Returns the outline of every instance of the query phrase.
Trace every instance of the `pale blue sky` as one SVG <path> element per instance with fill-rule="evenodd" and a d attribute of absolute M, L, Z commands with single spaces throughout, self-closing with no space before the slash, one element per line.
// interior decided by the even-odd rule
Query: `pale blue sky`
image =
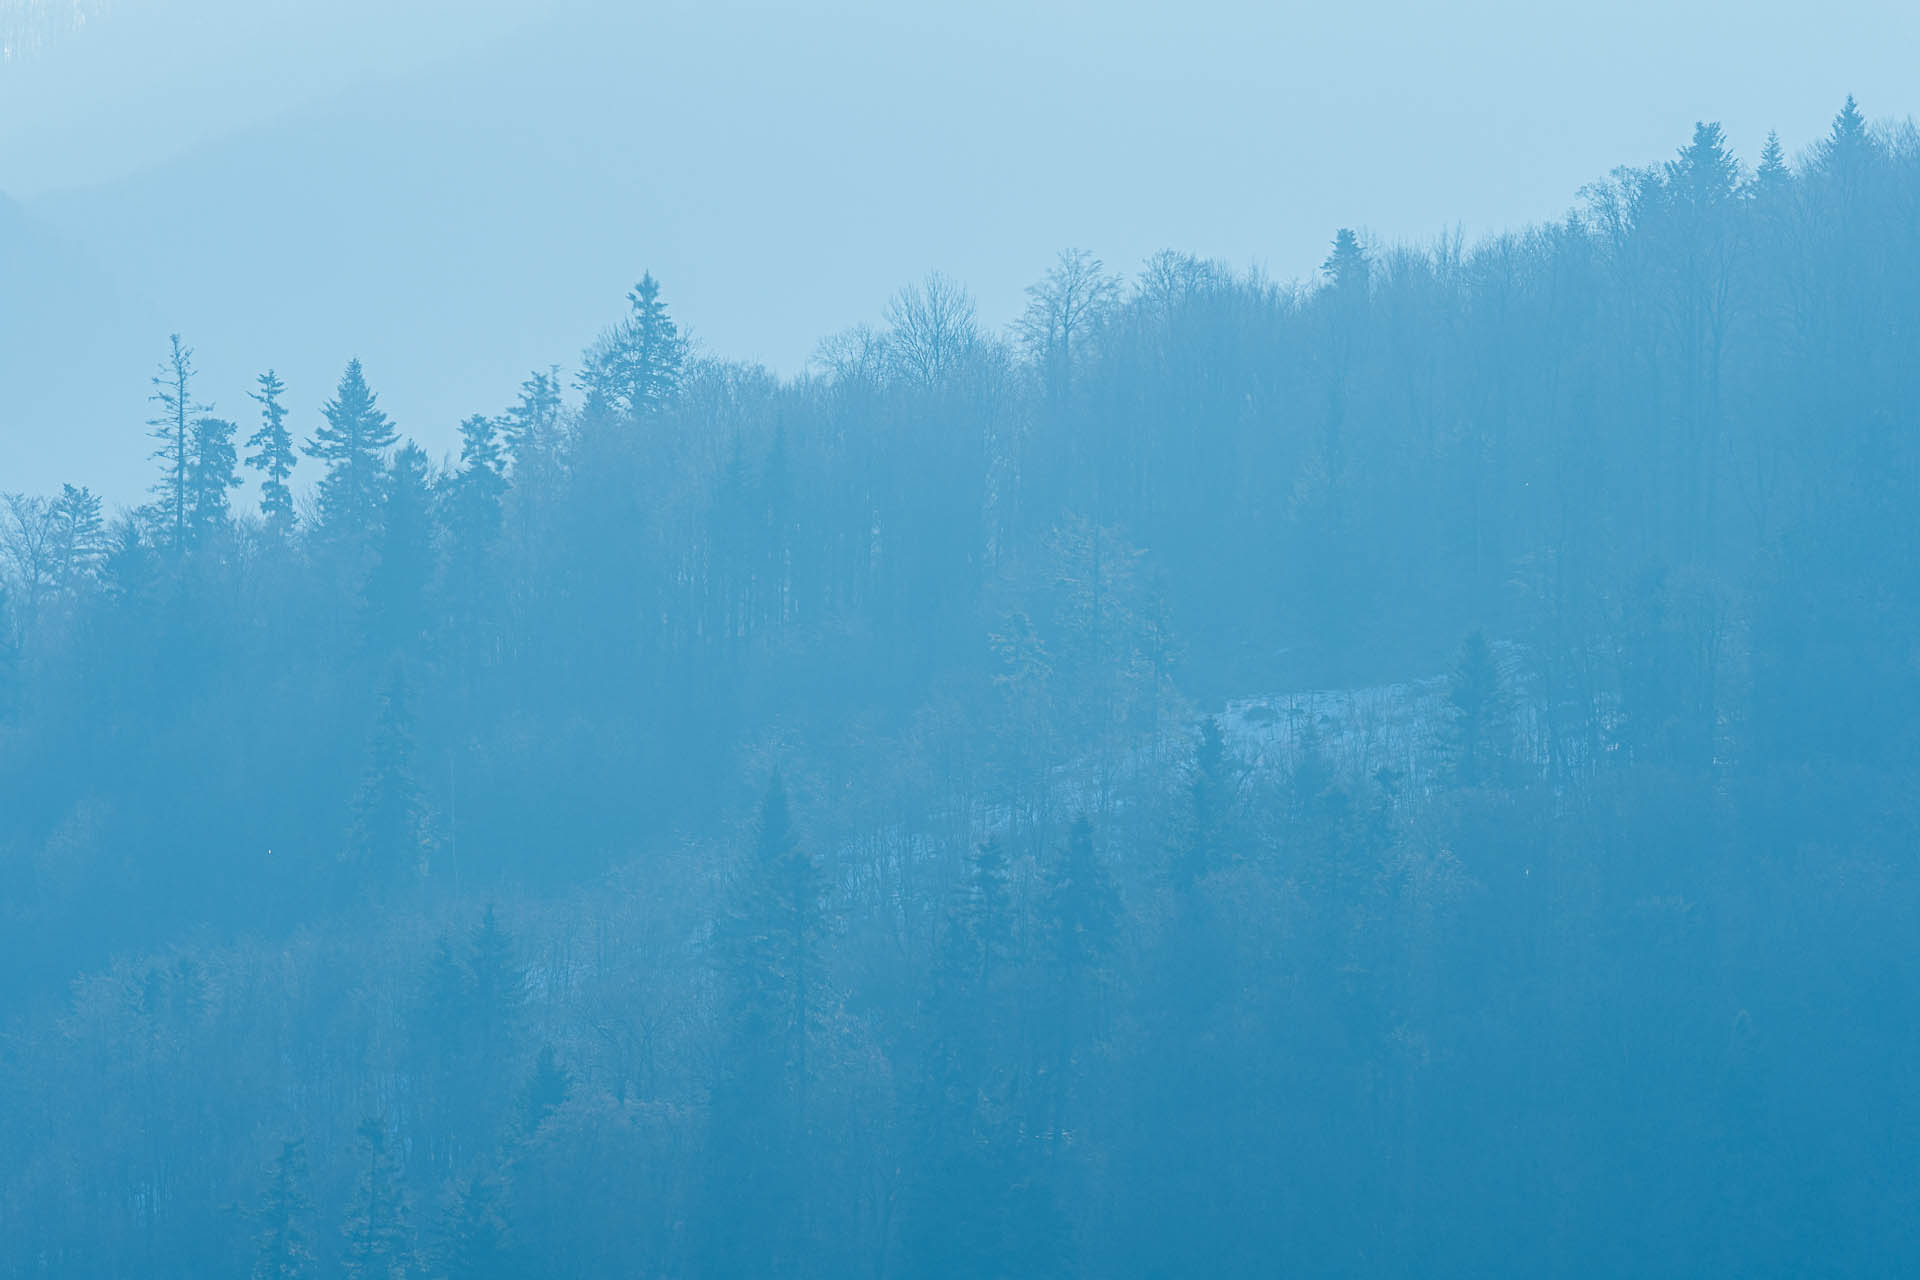
<path fill-rule="evenodd" d="M 1665 158 L 1700 118 L 1722 120 L 1743 159 L 1777 126 L 1791 151 L 1811 142 L 1849 91 L 1874 118 L 1912 113 L 1920 6 L 1867 3 L 1826 15 L 1811 5 L 1392 3 L 1367 6 L 975 0 L 965 3 L 546 3 L 535 16 L 503 0 L 102 0 L 87 27 L 0 66 L 0 190 L 65 245 L 54 275 L 0 295 L 0 334 L 26 332 L 31 391 L 0 411 L 0 491 L 83 481 L 130 501 L 143 483 L 144 382 L 173 327 L 199 350 L 205 397 L 240 418 L 250 375 L 271 362 L 289 379 L 303 429 L 347 356 L 359 353 L 399 425 L 441 453 L 462 413 L 501 408 L 528 367 L 571 360 L 644 268 L 662 277 L 670 304 L 710 352 L 797 369 L 823 335 L 873 317 L 894 287 L 938 268 L 968 284 L 988 321 L 1004 322 L 1059 247 L 1081 244 L 1123 271 L 1169 245 L 1292 277 L 1311 272 L 1336 226 L 1357 225 L 1381 242 L 1487 230 L 1556 216 L 1611 166 Z"/>

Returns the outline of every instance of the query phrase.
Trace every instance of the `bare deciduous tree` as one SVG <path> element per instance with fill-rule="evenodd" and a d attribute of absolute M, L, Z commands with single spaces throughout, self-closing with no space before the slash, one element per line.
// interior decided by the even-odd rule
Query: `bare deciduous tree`
<path fill-rule="evenodd" d="M 955 281 L 935 271 L 921 284 L 904 287 L 888 303 L 883 314 L 889 326 L 888 343 L 892 366 L 898 376 L 924 387 L 935 387 L 949 381 L 981 343 L 973 299 Z"/>
<path fill-rule="evenodd" d="M 1082 249 L 1063 250 L 1043 280 L 1027 288 L 1028 305 L 1014 326 L 1019 339 L 1043 373 L 1049 393 L 1058 397 L 1070 388 L 1076 361 L 1080 359 L 1089 340 L 1119 299 L 1118 280 L 1104 272 L 1102 261 Z"/>

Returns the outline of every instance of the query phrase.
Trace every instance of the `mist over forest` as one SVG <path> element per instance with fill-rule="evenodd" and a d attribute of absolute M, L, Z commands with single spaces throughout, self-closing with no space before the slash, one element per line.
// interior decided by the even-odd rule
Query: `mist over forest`
<path fill-rule="evenodd" d="M 210 385 L 193 332 L 149 336 L 148 405 L 97 465 L 151 486 L 138 505 L 108 501 L 92 475 L 0 499 L 0 1277 L 323 1278 L 1899 1275 L 1920 1270 L 1920 503 L 1920 133 L 1845 100 L 1813 146 L 1742 154 L 1703 121 L 1659 163 L 1596 175 L 1560 219 L 1411 246 L 1335 228 L 1299 282 L 1169 249 L 1122 273 L 1085 248 L 1062 251 L 1002 328 L 951 275 L 927 274 L 785 374 L 689 342 L 670 273 L 643 272 L 584 351 L 554 350 L 507 397 L 445 378 L 471 405 L 452 451 L 423 449 L 358 357 L 307 387 L 263 366 L 243 385 Z M 35 247 L 6 257 L 57 283 L 86 268 Z M 0 243 L 46 244 L 0 203 Z"/>

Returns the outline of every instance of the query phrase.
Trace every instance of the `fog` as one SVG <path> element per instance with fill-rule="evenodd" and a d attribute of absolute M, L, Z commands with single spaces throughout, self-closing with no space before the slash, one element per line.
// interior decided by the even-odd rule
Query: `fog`
<path fill-rule="evenodd" d="M 1528 5 L 1296 13 L 1254 6 L 325 5 L 0 2 L 0 1280 L 490 1280 L 1913 1275 L 1920 1272 L 1920 786 L 1920 132 L 1910 120 L 1911 13 L 1621 7 L 1548 19 Z"/>
<path fill-rule="evenodd" d="M 1704 8 L 1636 3 L 1542 19 L 1528 4 L 1390 5 L 1359 19 L 1328 6 L 1088 4 L 642 4 L 260 3 L 8 3 L 18 25 L 37 12 L 44 39 L 0 64 L 0 195 L 8 239 L 4 369 L 19 392 L 0 412 L 0 476 L 9 488 L 57 485 L 139 429 L 152 367 L 176 330 L 195 348 L 213 404 L 231 414 L 258 371 L 276 366 L 309 416 L 350 354 L 378 373 L 394 416 L 439 458 L 466 414 L 498 408 L 528 370 L 571 361 L 645 269 L 668 281 L 703 351 L 798 372 L 822 335 L 873 319 L 898 285 L 936 268 L 965 283 L 992 324 L 1013 319 L 1027 285 L 1064 245 L 1084 245 L 1125 270 L 1168 246 L 1291 279 L 1312 274 L 1332 227 L 1358 225 L 1383 244 L 1476 233 L 1563 214 L 1579 187 L 1619 163 L 1652 163 L 1697 119 L 1716 118 L 1748 157 L 1772 127 L 1797 151 L 1841 96 L 1900 110 L 1918 18 L 1900 6 L 1854 6 L 1833 17 L 1786 4 L 1749 7 L 1734 22 Z M 128 462 L 88 474 L 115 503 L 134 502 L 145 482 Z"/>

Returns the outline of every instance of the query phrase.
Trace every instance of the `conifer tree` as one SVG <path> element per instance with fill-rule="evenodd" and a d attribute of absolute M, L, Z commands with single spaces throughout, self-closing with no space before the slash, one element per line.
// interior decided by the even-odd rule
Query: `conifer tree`
<path fill-rule="evenodd" d="M 912 1166 L 903 1208 L 906 1273 L 918 1276 L 1046 1276 L 1060 1273 L 1066 1252 L 1066 1230 L 1044 1175 L 1043 1152 L 1027 1124 L 1021 1097 L 1026 1087 L 1008 1031 L 1020 1023 L 1016 998 L 1021 986 L 1009 869 L 999 842 L 990 839 L 975 847 L 960 892 L 948 914 L 920 1020 L 920 1064 L 913 1090 Z"/>
<path fill-rule="evenodd" d="M 515 1264 L 510 1246 L 500 1184 L 484 1171 L 458 1183 L 441 1234 L 440 1271 L 445 1280 L 516 1280 L 524 1274 Z"/>
<path fill-rule="evenodd" d="M 572 1086 L 572 1074 L 561 1065 L 551 1044 L 545 1044 L 537 1056 L 533 1071 L 520 1095 L 518 1123 L 522 1137 L 532 1137 L 549 1116 L 566 1102 Z"/>
<path fill-rule="evenodd" d="M 474 1032 L 472 1046 L 482 1062 L 503 1066 L 517 1059 L 516 1044 L 526 997 L 526 967 L 518 960 L 514 938 L 499 924 L 492 903 L 487 905 L 471 937 L 471 958 L 469 962 L 469 1004 Z"/>
<path fill-rule="evenodd" d="M 350 860 L 367 889 L 420 867 L 427 847 L 427 817 L 425 801 L 414 773 L 414 746 L 408 692 L 404 672 L 397 664 L 382 699 L 370 746 L 368 766 L 354 805 L 349 841 Z"/>
<path fill-rule="evenodd" d="M 1751 185 L 1755 199 L 1766 209 L 1777 208 L 1791 186 L 1792 176 L 1777 131 L 1769 130 Z"/>
<path fill-rule="evenodd" d="M 444 512 L 450 546 L 447 568 L 447 586 L 451 606 L 463 627 L 471 631 L 480 615 L 502 528 L 503 516 L 502 500 L 508 487 L 505 477 L 506 460 L 500 446 L 498 423 L 483 415 L 472 415 L 461 424 L 461 468 L 448 483 Z"/>
<path fill-rule="evenodd" d="M 58 589 L 69 591 L 98 574 L 105 559 L 107 543 L 100 498 L 85 487 L 63 484 L 61 495 L 52 505 L 54 574 Z"/>
<path fill-rule="evenodd" d="M 235 424 L 217 417 L 201 416 L 192 424 L 189 472 L 189 529 L 192 542 L 201 542 L 226 525 L 230 514 L 228 493 L 242 484 L 236 473 Z"/>
<path fill-rule="evenodd" d="M 251 1274 L 253 1280 L 306 1280 L 316 1274 L 309 1226 L 311 1207 L 306 1196 L 307 1166 L 303 1142 L 297 1140 L 284 1141 L 274 1164 L 263 1204 L 256 1216 L 259 1226 L 255 1260 Z"/>
<path fill-rule="evenodd" d="M 1044 940 L 1048 1004 L 1040 1033 L 1049 1055 L 1047 1079 L 1043 1083 L 1047 1132 L 1057 1134 L 1064 1123 L 1067 1095 L 1074 1088 L 1082 1060 L 1102 1018 L 1102 991 L 1119 927 L 1120 903 L 1112 880 L 1096 855 L 1093 826 L 1084 814 L 1073 821 L 1063 855 L 1049 867 L 1043 904 Z"/>
<path fill-rule="evenodd" d="M 343 1232 L 346 1242 L 342 1268 L 348 1280 L 409 1280 L 417 1274 L 407 1199 L 390 1146 L 390 1138 L 384 1121 L 370 1116 L 356 1130 L 361 1141 L 359 1183 L 350 1204 Z"/>
<path fill-rule="evenodd" d="M 1689 145 L 1683 148 L 1676 159 L 1667 163 L 1665 170 L 1668 187 L 1685 205 L 1698 210 L 1716 209 L 1730 204 L 1737 194 L 1740 186 L 1740 165 L 1728 148 L 1721 126 L 1716 122 L 1697 122 Z"/>
<path fill-rule="evenodd" d="M 1339 228 L 1330 252 L 1321 269 L 1336 297 L 1364 299 L 1369 287 L 1371 267 L 1368 257 L 1355 232 L 1348 228 Z"/>
<path fill-rule="evenodd" d="M 281 399 L 287 387 L 270 368 L 256 378 L 258 390 L 248 394 L 261 405 L 261 424 L 247 440 L 247 447 L 253 451 L 245 459 L 246 465 L 261 474 L 261 495 L 260 508 L 270 534 L 282 540 L 291 533 L 295 519 L 293 500 L 289 480 L 298 460 L 293 438 L 286 425 L 287 411 Z"/>
<path fill-rule="evenodd" d="M 580 384 L 591 402 L 597 402 L 613 415 L 637 420 L 664 408 L 677 392 L 688 348 L 660 297 L 660 284 L 649 273 L 628 293 L 628 318 L 603 335 L 585 357 Z"/>
<path fill-rule="evenodd" d="M 730 1007 L 739 1048 L 759 1065 L 747 1068 L 788 1085 L 804 1073 L 807 1031 L 818 982 L 820 887 L 817 871 L 794 830 L 784 784 L 776 774 L 763 800 L 755 841 L 735 915 L 724 940 Z"/>
<path fill-rule="evenodd" d="M 709 1170 L 701 1245 L 708 1275 L 772 1274 L 794 1267 L 805 1194 L 804 1142 L 809 1028 L 819 1008 L 820 885 L 817 872 L 794 831 L 784 784 L 776 774 L 762 803 L 755 841 L 736 891 L 736 904 L 717 939 L 722 970 L 724 1034 L 710 1111 Z"/>
<path fill-rule="evenodd" d="M 1218 716 L 1209 716 L 1200 723 L 1200 738 L 1188 781 L 1189 808 L 1174 859 L 1173 878 L 1177 887 L 1188 890 L 1207 875 L 1227 864 L 1236 854 L 1232 822 L 1240 771 L 1228 751 Z"/>
<path fill-rule="evenodd" d="M 1505 777 L 1512 754 L 1510 714 L 1497 661 L 1484 633 L 1476 630 L 1468 635 L 1449 682 L 1447 736 L 1446 740 L 1448 777 L 1458 786 L 1469 788 L 1498 784 Z"/>
<path fill-rule="evenodd" d="M 397 434 L 386 414 L 377 407 L 377 397 L 366 382 L 360 360 L 350 360 L 333 397 L 323 407 L 324 424 L 304 446 L 305 453 L 326 465 L 327 470 L 318 487 L 321 518 L 333 533 L 354 537 L 375 526 L 386 470 L 386 454 L 397 442 Z"/>
<path fill-rule="evenodd" d="M 1849 93 L 1842 108 L 1833 121 L 1828 134 L 1819 144 L 1816 153 L 1817 163 L 1830 174 L 1844 182 L 1856 181 L 1872 150 L 1872 143 L 1865 117 L 1858 108 L 1853 96 Z"/>
<path fill-rule="evenodd" d="M 1049 949 L 1054 963 L 1065 973 L 1079 975 L 1092 973 L 1105 963 L 1116 941 L 1120 903 L 1112 880 L 1096 854 L 1092 822 L 1083 814 L 1072 822 L 1064 855 L 1051 875 L 1046 898 Z"/>
<path fill-rule="evenodd" d="M 484 482 L 496 500 L 504 485 L 505 458 L 501 448 L 498 422 L 484 415 L 475 414 L 462 421 L 459 428 L 461 439 L 460 459 L 462 466 L 461 474 Z"/>
<path fill-rule="evenodd" d="M 428 629 L 427 594 L 435 572 L 430 482 L 426 454 L 411 441 L 394 454 L 378 502 L 379 527 L 374 549 L 376 558 L 364 589 L 370 641 L 381 652 L 412 652 Z"/>
<path fill-rule="evenodd" d="M 151 457 L 161 464 L 161 475 L 153 490 L 158 498 L 156 516 L 171 545 L 182 546 L 187 540 L 191 515 L 191 470 L 193 463 L 192 422 L 212 407 L 194 400 L 192 393 L 192 349 L 184 347 L 178 333 L 170 335 L 170 354 L 151 381 L 155 391 L 148 398 L 160 408 L 148 421 L 151 436 L 159 442 Z"/>
<path fill-rule="evenodd" d="M 531 465 L 558 447 L 563 408 L 562 388 L 558 367 L 554 366 L 544 371 L 536 371 L 520 384 L 518 401 L 502 416 L 501 427 L 502 445 L 506 461 L 515 469 L 517 481 L 519 469 Z"/>

